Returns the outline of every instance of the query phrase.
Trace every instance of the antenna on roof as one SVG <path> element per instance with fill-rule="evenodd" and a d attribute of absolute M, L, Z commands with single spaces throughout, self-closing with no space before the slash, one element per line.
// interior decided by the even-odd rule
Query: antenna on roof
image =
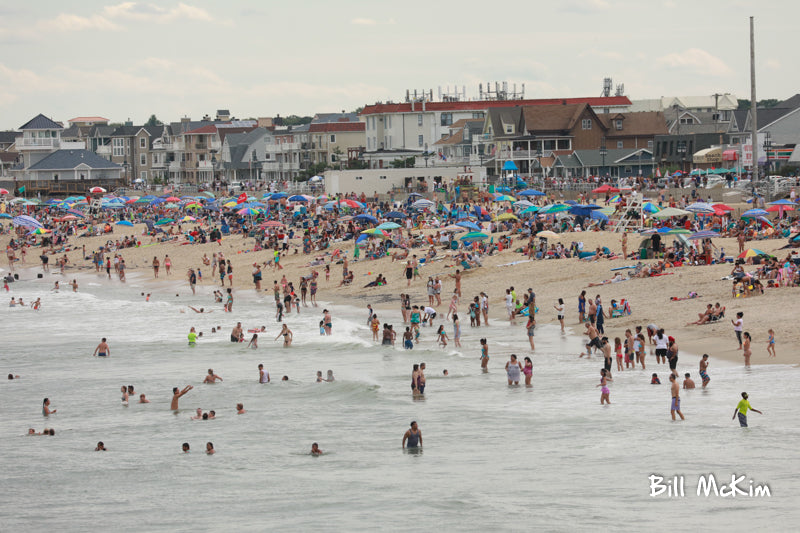
<path fill-rule="evenodd" d="M 624 96 L 624 84 L 618 84 L 616 87 L 615 96 Z"/>
<path fill-rule="evenodd" d="M 603 88 L 601 93 L 601 97 L 610 97 L 613 84 L 612 78 L 608 77 L 607 77 L 603 79 Z"/>

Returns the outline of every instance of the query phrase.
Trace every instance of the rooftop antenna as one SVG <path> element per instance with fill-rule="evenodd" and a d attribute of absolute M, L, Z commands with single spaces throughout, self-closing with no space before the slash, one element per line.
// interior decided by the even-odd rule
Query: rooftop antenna
<path fill-rule="evenodd" d="M 601 97 L 608 97 L 611 95 L 611 91 L 613 84 L 612 78 L 608 77 L 607 77 L 603 79 L 603 88 L 601 93 Z"/>

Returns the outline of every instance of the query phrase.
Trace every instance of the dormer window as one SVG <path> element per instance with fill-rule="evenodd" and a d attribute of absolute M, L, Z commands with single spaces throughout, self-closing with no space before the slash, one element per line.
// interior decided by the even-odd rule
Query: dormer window
<path fill-rule="evenodd" d="M 615 126 L 616 130 L 622 130 L 623 128 L 623 120 L 621 119 L 616 119 L 615 122 Z"/>
<path fill-rule="evenodd" d="M 507 124 L 503 127 L 505 127 L 505 133 L 508 134 L 513 134 L 514 132 L 514 126 L 511 124 Z"/>

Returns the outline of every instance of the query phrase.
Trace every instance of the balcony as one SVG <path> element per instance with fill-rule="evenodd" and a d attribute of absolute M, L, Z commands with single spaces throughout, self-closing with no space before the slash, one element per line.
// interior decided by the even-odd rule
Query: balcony
<path fill-rule="evenodd" d="M 213 170 L 213 163 L 210 161 L 205 160 L 207 161 L 201 161 L 197 162 L 197 167 L 195 167 L 199 170 L 207 171 L 209 170 Z"/>
<path fill-rule="evenodd" d="M 170 172 L 179 172 L 184 169 L 184 165 L 182 162 L 178 161 L 172 161 L 171 163 L 170 161 L 168 168 Z"/>
<path fill-rule="evenodd" d="M 39 149 L 44 150 L 51 150 L 58 149 L 60 145 L 60 138 L 46 137 L 41 138 L 37 137 L 17 137 L 15 140 L 17 150 L 35 150 Z"/>
<path fill-rule="evenodd" d="M 164 161 L 152 161 L 151 166 L 152 169 L 162 169 L 167 168 L 167 163 Z"/>
<path fill-rule="evenodd" d="M 300 143 L 295 142 L 293 143 L 271 144 L 266 145 L 266 151 L 270 153 L 279 153 L 283 152 L 296 151 L 300 149 L 301 145 Z"/>
<path fill-rule="evenodd" d="M 111 145 L 101 145 L 97 147 L 96 151 L 97 155 L 103 156 L 103 157 L 107 156 L 111 156 L 112 152 L 112 148 Z"/>
<path fill-rule="evenodd" d="M 300 165 L 296 162 L 265 161 L 263 164 L 262 169 L 265 171 L 296 171 L 300 170 Z"/>
<path fill-rule="evenodd" d="M 184 151 L 185 147 L 184 142 L 176 140 L 171 142 L 162 143 L 161 148 L 167 151 Z"/>

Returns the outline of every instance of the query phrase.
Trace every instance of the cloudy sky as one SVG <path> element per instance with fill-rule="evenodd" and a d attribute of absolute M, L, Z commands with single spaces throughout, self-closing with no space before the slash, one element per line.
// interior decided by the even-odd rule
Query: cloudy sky
<path fill-rule="evenodd" d="M 0 14 L 0 129 L 16 128 L 40 111 L 59 121 L 88 114 L 141 123 L 154 113 L 163 120 L 175 120 L 184 115 L 197 119 L 224 107 L 239 118 L 352 110 L 364 104 L 404 98 L 405 90 L 466 86 L 468 98 L 477 96 L 479 82 L 502 81 L 526 85 L 526 97 L 599 96 L 604 76 L 625 84 L 625 94 L 634 99 L 674 95 L 700 95 L 729 92 L 749 99 L 749 15 L 756 16 L 758 98 L 786 98 L 798 91 L 800 74 L 792 60 L 800 5 L 792 0 L 761 2 L 699 0 L 536 0 L 491 2 L 336 0 L 243 1 L 73 2 L 38 0 L 34 2 L 2 2 Z"/>

